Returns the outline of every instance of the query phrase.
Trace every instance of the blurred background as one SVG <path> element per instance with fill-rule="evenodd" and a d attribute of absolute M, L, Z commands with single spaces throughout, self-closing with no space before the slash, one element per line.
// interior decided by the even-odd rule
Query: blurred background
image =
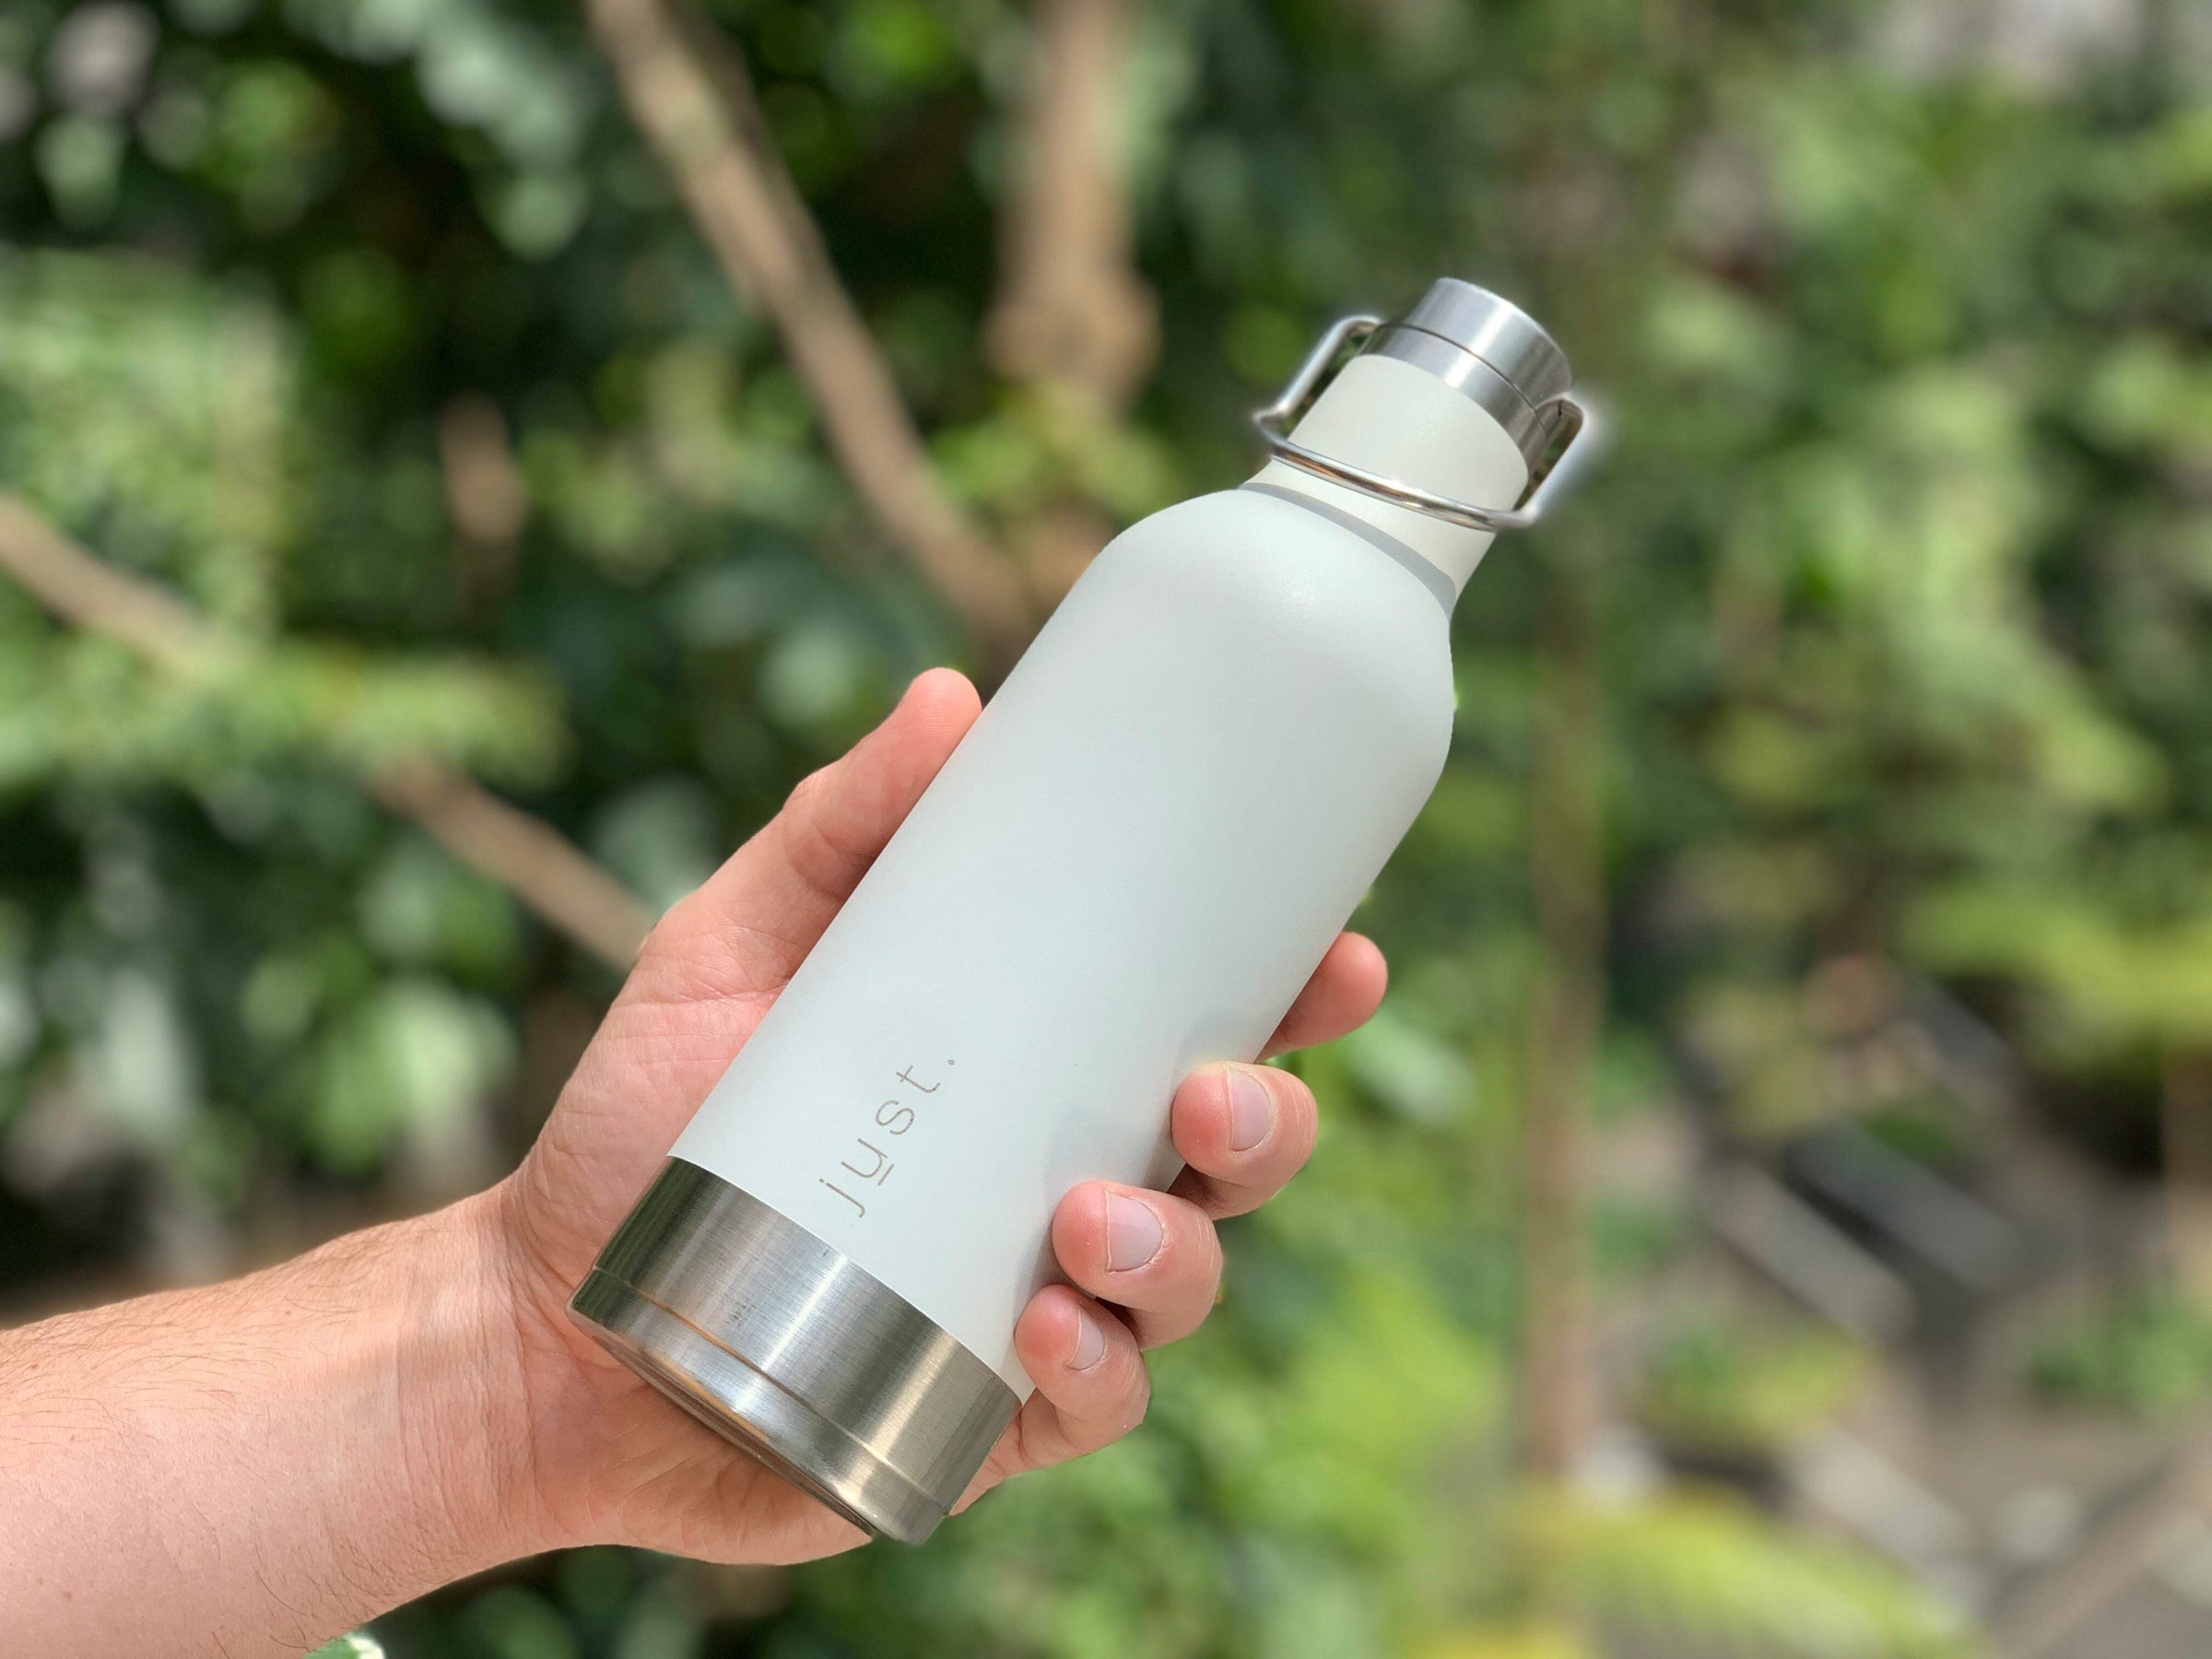
<path fill-rule="evenodd" d="M 1246 419 L 1335 314 L 1401 306 L 1445 272 L 1500 288 L 1550 327 L 1618 417 L 1608 465 L 1551 528 L 1499 544 L 1457 613 L 1458 741 L 1435 799 L 1359 915 L 1396 970 L 1384 1012 L 1359 1036 L 1294 1060 L 1324 1102 L 1313 1169 L 1231 1237 L 1225 1305 L 1202 1337 L 1159 1356 L 1151 1420 L 1124 1445 L 998 1493 L 919 1554 L 886 1545 L 799 1571 L 727 1571 L 609 1550 L 525 1562 L 391 1615 L 371 1633 L 394 1659 L 914 1655 L 1501 1659 L 2172 1654 L 2212 1648 L 2212 12 L 2182 0 L 1559 3 L 1454 0 L 14 0 L 0 16 L 0 1319 L 228 1274 L 495 1180 L 531 1139 L 646 925 L 934 662 L 991 678 L 1118 524 L 1254 470 Z"/>

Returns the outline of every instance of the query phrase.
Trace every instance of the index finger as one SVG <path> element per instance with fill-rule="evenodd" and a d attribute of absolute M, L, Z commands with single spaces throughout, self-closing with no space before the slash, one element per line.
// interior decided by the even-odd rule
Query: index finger
<path fill-rule="evenodd" d="M 1380 948 L 1364 935 L 1345 931 L 1336 937 L 1262 1053 L 1264 1057 L 1333 1040 L 1362 1025 L 1377 1010 L 1387 985 L 1387 966 Z"/>

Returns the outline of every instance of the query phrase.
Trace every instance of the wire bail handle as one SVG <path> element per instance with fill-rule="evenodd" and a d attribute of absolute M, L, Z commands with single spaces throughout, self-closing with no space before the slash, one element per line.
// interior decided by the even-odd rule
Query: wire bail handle
<path fill-rule="evenodd" d="M 1382 318 L 1354 314 L 1333 324 L 1297 370 L 1276 402 L 1251 417 L 1268 451 L 1288 464 L 1364 494 L 1465 527 L 1499 533 L 1532 528 L 1571 491 L 1600 448 L 1602 423 L 1593 406 L 1563 392 L 1552 400 L 1565 406 L 1567 442 L 1542 472 L 1534 475 L 1522 500 L 1512 509 L 1489 508 L 1438 495 L 1320 453 L 1292 441 L 1288 431 L 1309 406 L 1324 376 L 1347 345 L 1365 339 L 1385 324 Z"/>

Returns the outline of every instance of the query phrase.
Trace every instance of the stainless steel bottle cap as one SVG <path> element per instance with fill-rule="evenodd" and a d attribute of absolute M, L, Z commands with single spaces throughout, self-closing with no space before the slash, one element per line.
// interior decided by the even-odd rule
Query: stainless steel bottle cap
<path fill-rule="evenodd" d="M 1568 412 L 1564 400 L 1572 384 L 1572 371 L 1565 353 L 1542 327 L 1512 301 L 1476 285 L 1448 277 L 1438 279 L 1413 307 L 1372 333 L 1363 353 L 1407 361 L 1447 381 L 1481 406 L 1508 431 L 1534 473 L 1551 446 Z"/>
<path fill-rule="evenodd" d="M 1540 407 L 1558 399 L 1572 387 L 1572 371 L 1565 353 L 1545 330 L 1515 304 L 1488 290 L 1453 277 L 1439 278 L 1415 305 L 1394 322 L 1399 326 L 1418 329 L 1448 341 L 1478 358 L 1509 382 L 1531 407 Z"/>
<path fill-rule="evenodd" d="M 1419 300 L 1394 320 L 1359 314 L 1339 320 L 1320 340 L 1274 404 L 1253 413 L 1254 426 L 1275 458 L 1334 483 L 1465 528 L 1495 533 L 1530 528 L 1566 494 L 1596 453 L 1599 424 L 1590 404 L 1572 395 L 1572 371 L 1566 355 L 1547 331 L 1512 302 L 1473 284 L 1448 277 L 1436 280 Z M 1455 389 L 1490 416 L 1507 433 L 1529 467 L 1529 489 L 1519 505 L 1507 509 L 1441 496 L 1306 447 L 1290 433 L 1346 348 L 1357 342 L 1361 357 L 1385 357 L 1418 368 Z"/>

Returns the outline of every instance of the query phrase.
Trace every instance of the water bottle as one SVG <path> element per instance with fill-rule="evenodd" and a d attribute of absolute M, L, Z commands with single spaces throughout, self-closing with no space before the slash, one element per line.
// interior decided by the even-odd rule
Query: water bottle
<path fill-rule="evenodd" d="M 1431 792 L 1446 756 L 1454 703 L 1449 614 L 1494 534 L 1534 523 L 1591 449 L 1589 420 L 1557 344 L 1521 310 L 1480 288 L 1445 278 L 1394 322 L 1355 316 L 1333 327 L 1258 423 L 1272 457 L 1251 482 L 1159 512 L 1117 536 L 1075 584 L 708 1098 L 572 1299 L 571 1315 L 677 1403 L 871 1533 L 919 1544 L 945 1518 L 1032 1386 L 1012 1351 L 1016 1317 L 1053 1271 L 1047 1226 L 1062 1195 L 1091 1177 L 1164 1187 L 1176 1171 L 1165 1122 L 1178 1083 L 1203 1064 L 1254 1058 Z"/>

